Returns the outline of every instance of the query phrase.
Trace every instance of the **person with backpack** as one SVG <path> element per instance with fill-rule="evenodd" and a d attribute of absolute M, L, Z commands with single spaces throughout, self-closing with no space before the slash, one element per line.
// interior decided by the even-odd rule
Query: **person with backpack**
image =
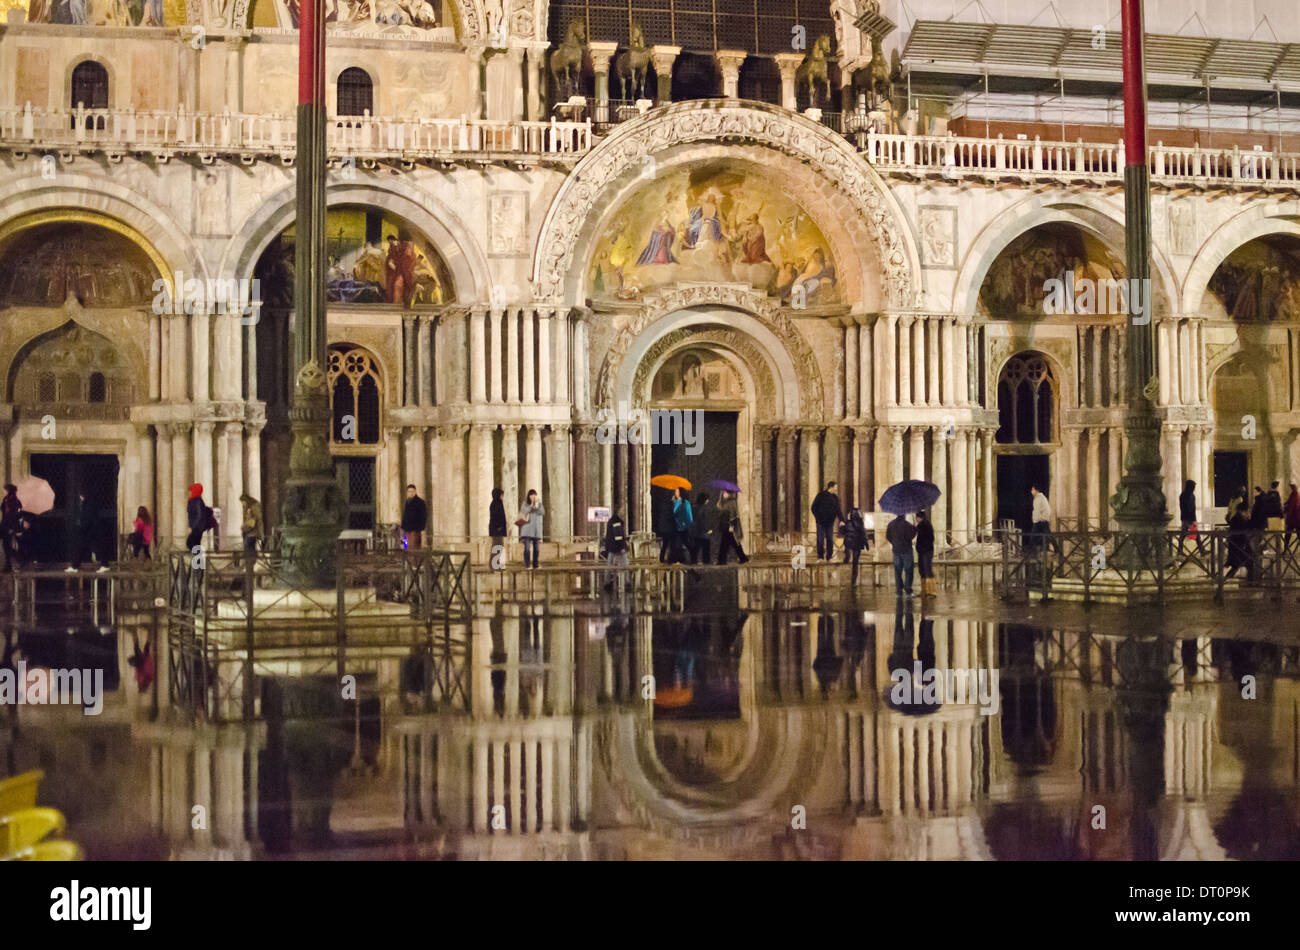
<path fill-rule="evenodd" d="M 712 502 L 706 493 L 697 494 L 696 506 L 690 531 L 690 556 L 692 565 L 702 562 L 707 565 L 710 561 L 711 549 L 711 539 L 714 533 L 715 521 Z"/>
<path fill-rule="evenodd" d="M 215 520 L 212 509 L 207 505 L 203 498 L 203 485 L 199 483 L 194 483 L 189 486 L 189 499 L 187 505 L 187 516 L 189 532 L 186 538 L 186 549 L 191 552 L 201 543 L 203 534 L 215 527 Z"/>
<path fill-rule="evenodd" d="M 734 547 L 741 565 L 750 560 L 742 548 L 743 532 L 739 516 L 738 502 L 732 492 L 724 489 L 716 506 L 717 516 L 715 534 L 720 538 L 716 563 L 722 565 L 727 563 L 730 552 Z"/>
<path fill-rule="evenodd" d="M 606 591 L 612 589 L 616 577 L 620 579 L 619 587 L 622 594 L 622 574 L 614 572 L 619 569 L 626 570 L 629 566 L 629 544 L 624 520 L 619 513 L 613 512 L 606 528 L 603 546 L 603 552 L 608 565 L 612 569 L 605 584 Z"/>
<path fill-rule="evenodd" d="M 851 574 L 851 585 L 856 585 L 861 552 L 867 547 L 869 542 L 864 519 L 860 510 L 855 507 L 850 512 L 841 529 L 844 551 L 844 563 L 852 563 Z"/>

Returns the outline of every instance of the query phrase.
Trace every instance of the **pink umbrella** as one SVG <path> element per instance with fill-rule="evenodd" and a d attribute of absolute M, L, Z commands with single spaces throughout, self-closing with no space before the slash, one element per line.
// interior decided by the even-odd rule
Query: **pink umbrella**
<path fill-rule="evenodd" d="M 55 492 L 46 480 L 29 474 L 16 483 L 18 497 L 25 512 L 38 515 L 49 511 L 54 507 L 55 499 Z"/>

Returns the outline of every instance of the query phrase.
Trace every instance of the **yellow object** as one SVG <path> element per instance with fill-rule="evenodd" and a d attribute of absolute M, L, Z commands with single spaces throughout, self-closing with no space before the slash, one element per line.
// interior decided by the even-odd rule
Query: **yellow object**
<path fill-rule="evenodd" d="M 25 809 L 15 812 L 0 819 L 0 854 L 6 855 L 20 851 L 41 841 L 52 833 L 57 835 L 62 833 L 66 825 L 66 821 L 63 815 L 55 809 L 38 807 Z"/>
<path fill-rule="evenodd" d="M 10 856 L 9 859 L 23 861 L 84 861 L 84 853 L 81 847 L 74 842 L 65 840 L 54 840 L 41 842 L 25 848 Z"/>
<path fill-rule="evenodd" d="M 38 787 L 44 776 L 44 771 L 36 769 L 5 779 L 0 779 L 0 819 L 14 812 L 35 807 Z"/>

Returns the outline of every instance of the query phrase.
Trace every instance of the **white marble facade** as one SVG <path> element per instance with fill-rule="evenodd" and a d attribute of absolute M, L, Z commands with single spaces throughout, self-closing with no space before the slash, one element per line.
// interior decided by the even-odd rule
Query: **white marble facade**
<path fill-rule="evenodd" d="M 935 518 L 953 544 L 986 537 L 995 522 L 999 372 L 1017 353 L 1041 353 L 1054 377 L 1052 437 L 1026 450 L 1051 457 L 1051 493 L 1063 524 L 1106 525 L 1122 452 L 1122 317 L 1078 315 L 999 320 L 978 299 L 991 266 L 1015 239 L 1045 224 L 1073 228 L 1123 258 L 1123 192 L 1115 174 L 1001 176 L 988 167 L 941 175 L 904 141 L 864 143 L 779 106 L 720 99 L 663 105 L 596 135 L 589 124 L 552 124 L 541 100 L 546 4 L 514 3 L 495 13 L 471 2 L 447 5 L 450 23 L 424 39 L 330 35 L 330 110 L 339 73 L 360 66 L 373 80 L 376 119 L 338 120 L 331 133 L 328 205 L 380 209 L 420 231 L 445 261 L 456 299 L 411 307 L 331 307 L 330 338 L 370 351 L 382 377 L 379 439 L 350 453 L 375 458 L 377 522 L 396 522 L 407 482 L 431 500 L 431 533 L 450 545 L 483 541 L 491 488 L 501 484 L 511 505 L 538 487 L 548 508 L 547 534 L 560 545 L 589 534 L 584 507 L 645 496 L 651 453 L 596 441 L 598 413 L 623 401 L 645 405 L 656 367 L 687 346 L 705 347 L 736 368 L 737 472 L 747 533 L 761 546 L 780 548 L 811 529 L 808 501 L 822 482 L 838 479 L 842 497 L 864 505 L 897 477 L 928 477 L 946 489 Z M 293 218 L 292 117 L 296 52 L 292 32 L 226 25 L 248 9 L 196 3 L 191 13 L 208 24 L 199 42 L 192 27 L 89 30 L 9 21 L 0 36 L 0 248 L 49 220 L 107 225 L 141 245 L 160 273 L 242 280 Z M 1185 477 L 1200 483 L 1207 520 L 1213 450 L 1246 451 L 1251 485 L 1293 478 L 1300 425 L 1300 320 L 1287 317 L 1243 325 L 1206 289 L 1223 260 L 1254 240 L 1300 237 L 1294 157 L 1277 156 L 1282 172 L 1254 178 L 1157 173 L 1152 207 L 1160 401 L 1170 508 Z M 263 498 L 273 521 L 287 460 L 283 375 L 274 369 L 288 326 L 248 326 L 232 315 L 79 306 L 75 298 L 58 307 L 9 307 L 0 334 L 0 357 L 10 380 L 30 340 L 70 320 L 138 349 L 139 385 L 122 419 L 73 418 L 58 427 L 59 452 L 113 452 L 120 458 L 119 521 L 144 503 L 157 511 L 162 538 L 181 534 L 186 486 L 200 480 L 234 523 L 242 491 Z M 587 277 L 597 243 L 644 179 L 713 162 L 763 177 L 806 209 L 835 255 L 839 301 L 801 309 L 736 282 L 680 281 L 614 305 L 590 301 Z M 0 404 L 7 480 L 24 473 L 33 446 L 49 451 L 40 420 L 15 401 L 12 384 Z M 66 114 L 73 67 L 94 58 L 109 74 L 108 107 L 89 129 Z M 1247 363 L 1261 380 L 1258 404 L 1215 403 L 1216 372 Z M 847 20 L 838 31 L 842 49 L 869 49 Z M 508 22 L 504 50 L 489 47 L 492 16 Z M 632 510 L 635 530 L 648 530 L 648 503 Z M 1251 438 L 1243 434 L 1242 414 L 1258 416 Z"/>

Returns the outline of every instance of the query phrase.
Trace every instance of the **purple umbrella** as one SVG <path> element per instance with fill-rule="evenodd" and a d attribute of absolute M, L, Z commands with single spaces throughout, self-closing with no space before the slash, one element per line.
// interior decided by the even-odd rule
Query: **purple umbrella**
<path fill-rule="evenodd" d="M 739 493 L 740 490 L 738 486 L 732 482 L 720 479 L 714 479 L 709 482 L 710 487 L 717 491 L 727 491 Z"/>

